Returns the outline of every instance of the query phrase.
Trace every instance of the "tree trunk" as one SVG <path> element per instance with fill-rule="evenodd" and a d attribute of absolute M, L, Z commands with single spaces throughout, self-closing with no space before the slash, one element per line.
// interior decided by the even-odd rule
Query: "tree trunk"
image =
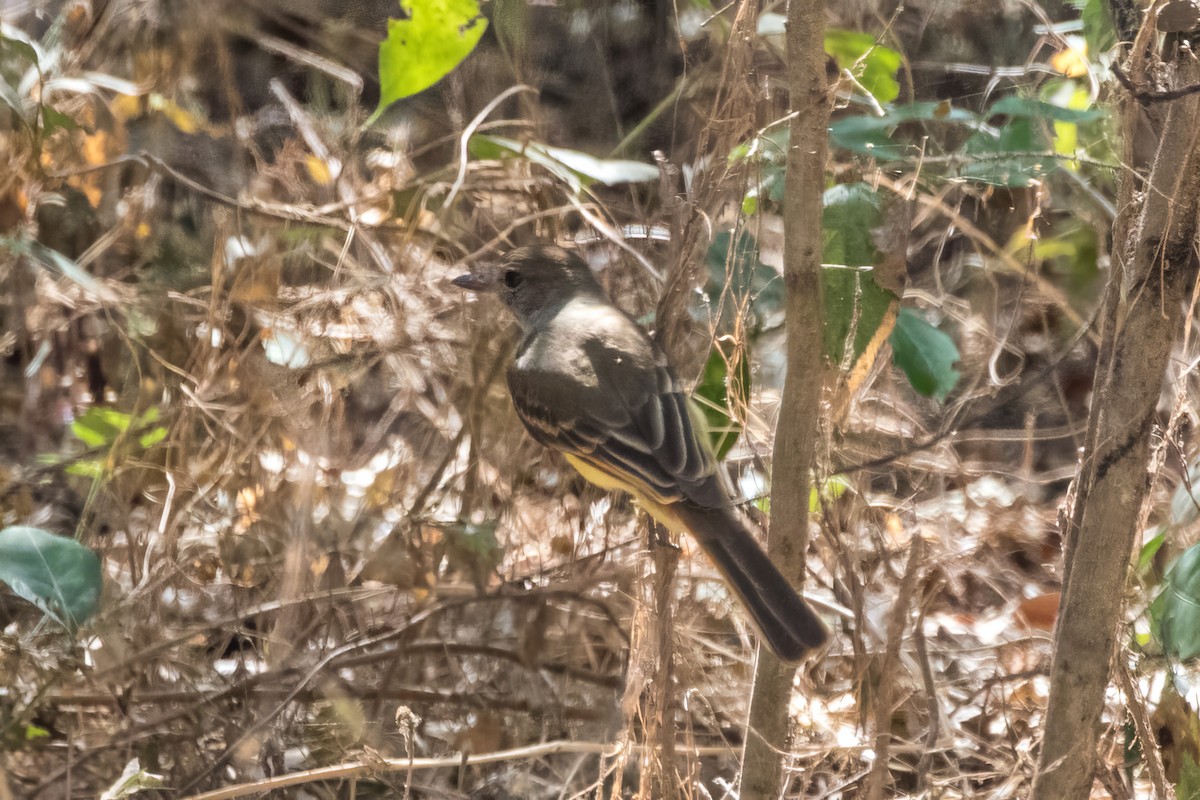
<path fill-rule="evenodd" d="M 1200 94 L 1171 101 L 1139 214 L 1123 207 L 1114 232 L 1113 267 L 1102 316 L 1105 325 L 1074 509 L 1064 541 L 1064 588 L 1056 631 L 1049 706 L 1034 793 L 1035 800 L 1084 800 L 1091 792 L 1104 699 L 1117 646 L 1128 567 L 1148 489 L 1154 415 L 1172 345 L 1181 329 L 1184 303 L 1195 280 L 1197 215 L 1200 204 Z M 1180 55 L 1174 65 L 1176 87 L 1196 83 L 1200 68 L 1191 55 Z M 1134 202 L 1128 183 L 1137 177 L 1125 172 L 1121 196 Z M 1134 136 L 1133 125 L 1126 124 L 1126 137 Z"/>
<path fill-rule="evenodd" d="M 824 0 L 789 0 L 787 16 L 787 55 L 792 117 L 786 171 L 784 280 L 786 292 L 787 368 L 772 459 L 771 514 L 768 550 L 783 572 L 798 586 L 804 582 L 809 518 L 810 473 L 814 460 L 821 392 L 823 311 L 821 285 L 822 203 L 830 110 L 823 41 L 825 15 Z M 741 799 L 777 798 L 782 792 L 782 765 L 779 753 L 787 750 L 789 701 L 796 668 L 780 663 L 768 649 L 759 645 L 744 756 Z"/>

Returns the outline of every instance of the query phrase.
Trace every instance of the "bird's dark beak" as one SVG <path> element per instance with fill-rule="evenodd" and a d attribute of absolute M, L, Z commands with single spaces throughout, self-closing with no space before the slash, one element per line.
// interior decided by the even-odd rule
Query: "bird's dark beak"
<path fill-rule="evenodd" d="M 466 273 L 455 278 L 451 281 L 454 286 L 473 291 L 488 291 L 491 287 L 490 282 L 486 280 L 484 276 L 474 273 Z"/>

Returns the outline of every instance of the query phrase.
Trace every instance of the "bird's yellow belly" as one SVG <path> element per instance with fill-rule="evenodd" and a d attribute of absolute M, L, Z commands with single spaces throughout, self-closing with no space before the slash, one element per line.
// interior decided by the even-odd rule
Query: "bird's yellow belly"
<path fill-rule="evenodd" d="M 569 463 L 589 482 L 603 489 L 610 490 L 620 490 L 632 495 L 636 502 L 659 523 L 670 529 L 678 531 L 684 529 L 679 520 L 675 519 L 667 505 L 645 495 L 633 485 L 610 473 L 594 466 L 583 459 L 571 454 L 564 454 Z"/>

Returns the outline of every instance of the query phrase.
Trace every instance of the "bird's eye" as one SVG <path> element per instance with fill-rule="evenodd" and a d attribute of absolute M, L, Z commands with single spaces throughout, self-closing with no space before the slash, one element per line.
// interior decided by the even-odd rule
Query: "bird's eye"
<path fill-rule="evenodd" d="M 506 270 L 503 276 L 504 284 L 509 288 L 515 288 L 520 285 L 522 278 L 521 274 L 516 270 Z"/>

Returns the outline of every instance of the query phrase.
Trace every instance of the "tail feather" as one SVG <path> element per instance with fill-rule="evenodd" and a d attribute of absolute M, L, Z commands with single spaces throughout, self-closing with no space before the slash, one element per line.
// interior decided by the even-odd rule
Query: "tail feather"
<path fill-rule="evenodd" d="M 814 611 L 770 560 L 766 553 L 759 545 L 738 513 L 732 508 L 701 508 L 678 502 L 670 510 L 694 537 L 717 567 L 747 610 L 764 639 L 782 661 L 798 662 L 811 650 L 824 644 L 828 637 L 826 628 Z"/>

